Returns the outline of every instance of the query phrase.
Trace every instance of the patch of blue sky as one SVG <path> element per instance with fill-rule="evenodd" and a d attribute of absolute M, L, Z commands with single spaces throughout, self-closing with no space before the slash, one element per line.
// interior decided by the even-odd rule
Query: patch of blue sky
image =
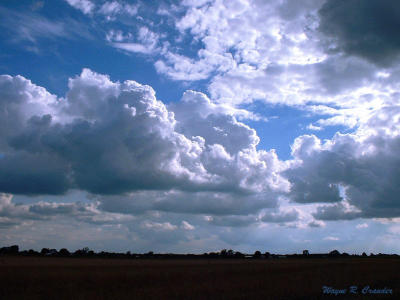
<path fill-rule="evenodd" d="M 319 131 L 311 130 L 307 128 L 309 124 L 321 119 L 322 115 L 310 115 L 310 113 L 299 108 L 282 105 L 276 105 L 266 104 L 258 101 L 243 107 L 247 108 L 261 116 L 267 118 L 267 121 L 261 121 L 245 120 L 245 123 L 256 130 L 258 135 L 261 138 L 257 148 L 266 150 L 275 149 L 280 159 L 284 160 L 291 159 L 291 146 L 296 138 L 305 134 L 313 134 L 323 140 L 332 138 L 336 132 L 348 132 L 348 128 L 343 126 L 328 126 Z"/>

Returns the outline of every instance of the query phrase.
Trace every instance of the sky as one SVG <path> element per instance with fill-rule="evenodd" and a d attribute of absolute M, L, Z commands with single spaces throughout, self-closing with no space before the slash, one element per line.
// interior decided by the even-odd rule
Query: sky
<path fill-rule="evenodd" d="M 0 7 L 0 246 L 18 244 L 21 249 L 66 248 L 72 250 L 87 247 L 96 251 L 183 253 L 200 253 L 230 249 L 243 252 L 300 253 L 305 249 L 315 253 L 337 250 L 350 253 L 400 253 L 400 79 L 400 2 L 396 0 L 303 0 L 225 0 L 138 1 L 118 0 L 3 0 Z"/>

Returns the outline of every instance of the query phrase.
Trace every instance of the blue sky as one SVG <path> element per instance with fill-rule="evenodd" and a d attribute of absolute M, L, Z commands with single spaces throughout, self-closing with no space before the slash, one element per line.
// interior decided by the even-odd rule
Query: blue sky
<path fill-rule="evenodd" d="M 368 252 L 399 252 L 399 179 L 400 161 L 397 157 L 400 143 L 398 88 L 400 44 L 395 29 L 399 4 L 395 1 L 365 3 L 353 0 L 339 3 L 332 0 L 282 1 L 233 0 L 229 1 L 167 1 L 77 0 L 31 1 L 4 1 L 0 6 L 0 134 L 0 244 L 18 244 L 25 249 L 45 247 L 74 249 L 87 246 L 96 250 L 182 252 L 200 253 L 228 248 L 248 252 L 257 250 L 293 253 L 308 249 L 312 252 L 339 250 L 353 253 Z M 357 13 L 357 18 L 351 18 L 347 12 Z"/>

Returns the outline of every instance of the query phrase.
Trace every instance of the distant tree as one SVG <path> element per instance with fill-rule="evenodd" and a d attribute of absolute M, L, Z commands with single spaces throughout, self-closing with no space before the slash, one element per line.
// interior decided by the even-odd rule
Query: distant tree
<path fill-rule="evenodd" d="M 50 251 L 50 249 L 48 248 L 42 248 L 41 252 L 40 253 L 40 254 L 45 255 L 49 253 Z"/>
<path fill-rule="evenodd" d="M 28 251 L 28 255 L 33 256 L 38 254 L 38 252 L 34 251 L 36 250 L 31 249 L 29 250 Z"/>
<path fill-rule="evenodd" d="M 220 256 L 223 257 L 227 257 L 227 249 L 224 249 L 220 251 Z"/>
<path fill-rule="evenodd" d="M 374 257 L 375 256 L 374 253 L 370 253 L 370 257 Z"/>
<path fill-rule="evenodd" d="M 90 251 L 91 251 L 88 247 L 84 247 L 84 248 L 76 250 L 73 254 L 75 256 L 88 256 Z"/>
<path fill-rule="evenodd" d="M 344 252 L 340 255 L 343 257 L 347 257 L 350 256 L 348 253 Z"/>
<path fill-rule="evenodd" d="M 265 252 L 264 254 L 265 258 L 270 258 L 271 256 L 272 255 L 268 252 Z"/>
<path fill-rule="evenodd" d="M 340 256 L 340 252 L 338 250 L 334 250 L 330 252 L 329 251 L 329 256 L 333 257 L 337 257 Z"/>
<path fill-rule="evenodd" d="M 362 254 L 362 257 L 367 257 L 367 255 L 364 251 Z"/>
<path fill-rule="evenodd" d="M 153 257 L 154 256 L 154 252 L 152 251 L 150 251 L 144 255 L 147 257 Z"/>
<path fill-rule="evenodd" d="M 58 255 L 58 251 L 55 249 L 50 249 L 48 254 L 45 255 L 53 256 L 57 256 Z"/>
<path fill-rule="evenodd" d="M 5 247 L 0 248 L 0 254 L 18 254 L 19 252 L 19 246 L 17 245 L 11 245 L 13 246 Z"/>
<path fill-rule="evenodd" d="M 233 257 L 234 255 L 234 251 L 231 249 L 229 249 L 226 253 L 228 257 Z"/>
<path fill-rule="evenodd" d="M 70 254 L 71 253 L 67 250 L 69 249 L 63 248 L 61 250 L 60 248 L 59 254 L 62 256 L 69 256 Z"/>
<path fill-rule="evenodd" d="M 19 246 L 17 245 L 12 245 L 10 248 L 10 253 L 13 254 L 18 254 L 19 252 Z"/>
<path fill-rule="evenodd" d="M 257 250 L 257 251 L 254 252 L 253 257 L 256 258 L 261 258 L 261 252 Z"/>
<path fill-rule="evenodd" d="M 242 253 L 238 251 L 236 251 L 234 255 L 234 257 L 239 258 L 243 258 L 245 255 Z"/>
<path fill-rule="evenodd" d="M 307 250 L 303 250 L 303 256 L 309 256 L 309 251 Z"/>

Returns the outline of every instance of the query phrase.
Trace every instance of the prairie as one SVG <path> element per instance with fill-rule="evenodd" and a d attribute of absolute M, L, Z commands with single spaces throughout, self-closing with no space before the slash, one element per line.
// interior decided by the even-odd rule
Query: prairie
<path fill-rule="evenodd" d="M 400 275 L 400 260 L 388 258 L 367 258 L 283 259 L 270 260 L 266 259 L 119 259 L 84 258 L 29 257 L 5 257 L 0 257 L 0 299 L 328 299 L 399 299 Z M 367 286 L 377 289 L 392 288 L 392 294 L 363 294 L 361 289 Z M 323 286 L 346 290 L 346 294 L 338 295 L 323 293 Z M 358 294 L 348 294 L 349 286 L 358 286 Z"/>

